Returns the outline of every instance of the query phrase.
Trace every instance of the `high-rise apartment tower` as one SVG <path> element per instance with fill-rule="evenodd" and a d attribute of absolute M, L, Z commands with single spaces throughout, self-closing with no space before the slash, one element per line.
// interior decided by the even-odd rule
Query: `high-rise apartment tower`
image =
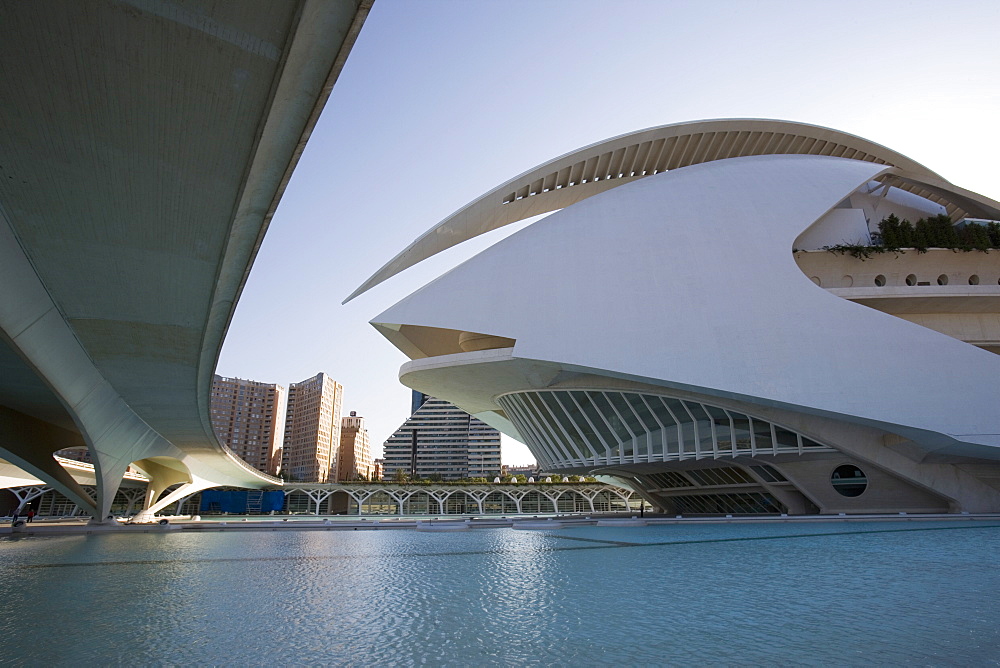
<path fill-rule="evenodd" d="M 343 417 L 341 424 L 340 447 L 337 470 L 337 481 L 343 481 L 356 480 L 362 478 L 370 480 L 373 473 L 374 467 L 370 449 L 369 435 L 364 423 L 364 418 L 357 415 L 355 411 L 351 411 L 349 416 Z"/>
<path fill-rule="evenodd" d="M 408 476 L 422 478 L 437 477 L 446 480 L 474 477 L 492 478 L 499 475 L 501 470 L 500 432 L 450 403 L 414 391 L 413 396 L 413 413 L 384 444 L 384 477 L 389 480 L 399 471 Z"/>
<path fill-rule="evenodd" d="M 211 406 L 211 419 L 213 428 L 218 439 L 246 462 L 259 470 L 277 476 L 281 461 L 282 437 L 285 419 L 285 390 L 283 386 L 236 378 L 227 378 L 216 375 L 213 382 Z"/>
<path fill-rule="evenodd" d="M 340 447 L 341 413 L 343 386 L 324 373 L 320 373 L 312 378 L 290 385 L 284 436 L 284 448 L 282 460 L 282 469 L 288 480 L 325 483 L 335 481 L 337 470 L 337 453 Z"/>

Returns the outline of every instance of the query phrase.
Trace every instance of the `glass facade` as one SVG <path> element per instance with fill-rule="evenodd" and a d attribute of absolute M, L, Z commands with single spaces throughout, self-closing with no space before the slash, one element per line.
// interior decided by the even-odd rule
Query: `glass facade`
<path fill-rule="evenodd" d="M 772 514 L 784 512 L 784 507 L 769 494 L 758 492 L 747 493 L 710 494 L 673 496 L 669 498 L 679 514 Z"/>

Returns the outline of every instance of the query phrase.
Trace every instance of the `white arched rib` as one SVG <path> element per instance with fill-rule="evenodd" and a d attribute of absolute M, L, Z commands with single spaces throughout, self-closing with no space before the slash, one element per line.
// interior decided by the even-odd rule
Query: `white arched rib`
<path fill-rule="evenodd" d="M 917 162 L 878 144 L 850 134 L 823 127 L 787 121 L 760 119 L 720 119 L 665 125 L 622 135 L 578 149 L 534 168 L 506 182 L 460 209 L 426 232 L 376 272 L 349 296 L 344 303 L 408 268 L 442 251 L 487 232 L 533 216 L 563 208 L 594 195 L 646 176 L 687 166 L 734 157 L 779 154 L 825 155 L 889 165 L 934 183 L 948 183 L 944 179 Z"/>

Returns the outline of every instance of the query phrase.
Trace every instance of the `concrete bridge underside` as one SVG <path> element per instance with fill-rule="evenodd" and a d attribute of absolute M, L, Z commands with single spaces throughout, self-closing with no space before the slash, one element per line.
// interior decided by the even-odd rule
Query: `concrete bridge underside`
<path fill-rule="evenodd" d="M 150 513 L 194 491 L 217 485 L 261 487 L 275 484 L 227 451 L 213 435 L 209 411 L 211 383 L 223 339 L 254 258 L 286 184 L 370 7 L 370 0 L 217 3 L 197 0 L 180 4 L 128 0 L 78 3 L 68 1 L 0 4 L 0 119 L 0 389 L 0 457 L 50 485 L 100 518 L 105 518 L 128 465 L 135 465 L 150 478 L 145 507 Z M 91 450 L 98 493 L 96 503 L 52 456 L 59 449 L 82 446 Z M 182 486 L 161 500 L 160 493 L 180 482 Z"/>

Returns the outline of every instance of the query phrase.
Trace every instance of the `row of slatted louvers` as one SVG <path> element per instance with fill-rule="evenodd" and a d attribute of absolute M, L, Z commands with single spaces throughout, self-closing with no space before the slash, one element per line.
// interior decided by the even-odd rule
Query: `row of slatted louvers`
<path fill-rule="evenodd" d="M 844 144 L 799 134 L 761 131 L 734 131 L 696 133 L 652 139 L 590 156 L 519 187 L 502 198 L 504 204 L 556 190 L 599 181 L 642 177 L 687 166 L 728 158 L 761 155 L 818 155 L 844 158 L 889 165 L 884 159 Z M 892 185 L 921 196 L 947 207 L 952 216 L 958 208 L 940 196 L 919 186 L 894 179 Z"/>

